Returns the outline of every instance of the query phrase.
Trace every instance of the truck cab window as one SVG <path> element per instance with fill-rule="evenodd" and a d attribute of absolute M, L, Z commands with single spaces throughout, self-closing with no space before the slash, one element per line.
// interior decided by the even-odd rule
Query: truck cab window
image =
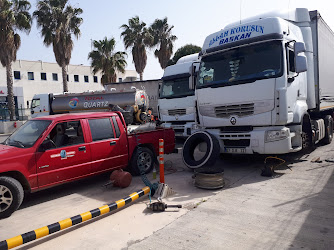
<path fill-rule="evenodd" d="M 292 74 L 296 73 L 295 72 L 295 54 L 293 50 L 289 48 L 288 49 L 288 59 L 289 75 Z"/>
<path fill-rule="evenodd" d="M 32 109 L 37 107 L 40 106 L 40 99 L 33 99 L 31 103 L 31 107 Z"/>
<path fill-rule="evenodd" d="M 93 119 L 89 120 L 89 123 L 93 141 L 105 140 L 106 139 L 115 138 L 114 131 L 111 122 L 110 118 L 103 118 L 101 119 Z"/>

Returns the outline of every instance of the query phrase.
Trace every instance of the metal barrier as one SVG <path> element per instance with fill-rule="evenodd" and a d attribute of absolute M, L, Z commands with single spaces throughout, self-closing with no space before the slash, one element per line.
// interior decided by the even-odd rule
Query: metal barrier
<path fill-rule="evenodd" d="M 131 194 L 128 196 L 122 199 L 104 206 L 100 207 L 78 215 L 72 217 L 49 225 L 14 237 L 0 242 L 0 250 L 7 250 L 32 241 L 43 237 L 56 232 L 70 227 L 91 219 L 96 217 L 118 209 L 147 194 L 150 192 L 150 188 L 146 186 L 140 190 Z"/>
<path fill-rule="evenodd" d="M 16 118 L 15 120 L 21 120 L 19 121 L 26 120 L 27 120 L 27 118 L 30 114 L 30 109 L 26 109 L 21 107 L 22 108 L 17 108 L 16 106 L 15 110 L 15 114 Z M 10 120 L 10 116 L 8 108 L 0 107 L 0 121 L 8 121 Z"/>

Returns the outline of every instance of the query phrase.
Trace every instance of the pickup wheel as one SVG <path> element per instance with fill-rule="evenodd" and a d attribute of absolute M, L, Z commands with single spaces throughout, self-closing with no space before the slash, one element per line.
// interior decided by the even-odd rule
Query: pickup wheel
<path fill-rule="evenodd" d="M 138 147 L 135 151 L 132 157 L 130 169 L 131 174 L 136 176 L 141 174 L 142 172 L 146 174 L 147 174 L 152 171 L 154 164 L 154 155 L 152 151 L 148 148 L 144 147 Z"/>
<path fill-rule="evenodd" d="M 325 136 L 323 140 L 324 143 L 326 144 L 330 144 L 332 142 L 333 136 L 333 118 L 329 115 L 327 115 L 324 120 L 325 126 Z"/>
<path fill-rule="evenodd" d="M 10 177 L 2 176 L 0 176 L 0 218 L 4 218 L 9 217 L 12 213 L 18 209 L 22 202 L 23 201 L 24 193 L 22 185 L 15 179 Z"/>

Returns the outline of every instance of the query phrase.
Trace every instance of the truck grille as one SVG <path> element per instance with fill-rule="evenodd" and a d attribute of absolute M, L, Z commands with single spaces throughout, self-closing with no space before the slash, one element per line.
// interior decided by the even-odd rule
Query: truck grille
<path fill-rule="evenodd" d="M 173 110 L 168 110 L 168 114 L 171 116 L 180 115 L 185 115 L 186 113 L 186 109 L 171 109 Z"/>
<path fill-rule="evenodd" d="M 241 117 L 244 116 L 252 115 L 254 112 L 254 103 L 251 103 L 247 104 L 230 105 L 215 107 L 215 111 L 216 117 L 223 118 L 227 118 L 234 115 Z"/>

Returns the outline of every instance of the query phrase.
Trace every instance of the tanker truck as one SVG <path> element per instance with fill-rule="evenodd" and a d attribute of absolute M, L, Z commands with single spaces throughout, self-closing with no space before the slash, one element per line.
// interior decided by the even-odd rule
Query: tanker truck
<path fill-rule="evenodd" d="M 223 29 L 208 36 L 205 41 L 201 53 L 200 65 L 198 74 L 194 73 L 194 66 L 190 70 L 190 88 L 195 88 L 195 92 L 197 116 L 197 126 L 201 131 L 192 135 L 185 143 L 183 150 L 183 160 L 190 167 L 201 167 L 212 161 L 213 153 L 252 154 L 283 154 L 300 151 L 309 151 L 317 143 L 321 141 L 326 144 L 331 143 L 333 136 L 334 89 L 334 43 L 334 33 L 325 22 L 317 11 L 309 11 L 303 8 L 298 8 L 285 13 L 280 11 L 271 12 L 230 24 Z M 207 153 L 201 159 L 195 160 L 193 153 L 197 146 Z M 197 74 L 197 81 L 193 80 Z"/>
<path fill-rule="evenodd" d="M 162 78 L 162 82 L 159 93 L 158 105 L 159 117 L 164 126 L 173 128 L 177 137 L 188 137 L 192 132 L 192 128 L 195 122 L 195 93 L 194 89 L 189 89 L 189 67 L 194 63 L 198 62 L 198 53 L 185 56 L 179 59 L 175 65 L 168 66 L 165 70 Z"/>
<path fill-rule="evenodd" d="M 50 93 L 46 94 L 35 94 L 31 103 L 31 117 L 34 118 L 49 115 L 67 113 L 102 111 L 121 111 L 128 124 L 136 123 L 142 123 L 148 121 L 150 117 L 147 112 L 149 105 L 149 101 L 146 92 L 142 90 L 130 90 L 132 91 L 116 92 L 109 92 L 105 91 L 95 92 L 73 93 L 65 94 L 54 94 Z"/>

